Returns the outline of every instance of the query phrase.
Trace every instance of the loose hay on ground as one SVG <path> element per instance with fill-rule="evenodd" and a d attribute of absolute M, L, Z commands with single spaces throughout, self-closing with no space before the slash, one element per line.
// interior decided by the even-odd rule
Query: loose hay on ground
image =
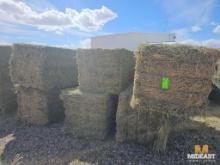
<path fill-rule="evenodd" d="M 116 106 L 117 102 L 114 96 L 109 94 L 103 93 L 85 93 L 76 88 L 72 89 L 67 89 L 62 91 L 61 97 L 64 103 L 65 109 L 65 128 L 66 132 L 72 134 L 73 136 L 91 139 L 104 139 L 111 131 L 115 121 Z"/>
<path fill-rule="evenodd" d="M 43 90 L 49 90 L 53 88 L 59 88 L 59 89 L 72 87 L 78 85 L 77 76 L 77 70 L 75 54 L 74 50 L 59 48 L 43 46 L 29 45 L 16 44 L 13 46 L 13 50 L 12 57 L 10 63 L 11 78 L 14 84 L 18 84 L 24 87 L 29 88 L 33 88 Z"/>
<path fill-rule="evenodd" d="M 41 125 L 47 124 L 49 122 L 62 121 L 64 118 L 64 110 L 62 102 L 59 98 L 60 91 L 58 89 L 54 89 L 49 91 L 41 91 L 36 89 L 30 88 L 19 87 L 19 89 L 17 89 L 18 111 L 18 115 L 21 120 L 24 121 L 34 124 Z"/>
<path fill-rule="evenodd" d="M 134 67 L 134 57 L 133 52 L 123 49 L 108 50 L 102 49 L 91 49 L 89 50 L 78 50 L 77 55 L 77 59 L 79 74 L 79 82 L 81 90 L 87 92 L 103 92 L 117 94 L 127 88 L 129 84 L 133 81 Z"/>
<path fill-rule="evenodd" d="M 17 107 L 16 99 L 16 95 L 14 91 L 13 85 L 10 78 L 9 69 L 9 61 L 11 54 L 11 46 L 0 46 L 0 115 L 3 114 L 1 115 L 9 114 L 16 111 Z"/>

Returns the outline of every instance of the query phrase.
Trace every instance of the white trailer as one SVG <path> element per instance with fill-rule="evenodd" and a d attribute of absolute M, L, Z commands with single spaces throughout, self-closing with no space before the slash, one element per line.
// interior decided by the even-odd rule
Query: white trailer
<path fill-rule="evenodd" d="M 131 33 L 127 33 L 115 34 L 107 35 L 92 37 L 91 40 L 91 48 L 100 48 L 107 49 L 124 48 L 132 51 L 136 50 L 136 49 L 140 44 L 155 43 L 171 42 L 175 42 L 176 36 L 174 33 L 145 33 L 129 32 Z"/>

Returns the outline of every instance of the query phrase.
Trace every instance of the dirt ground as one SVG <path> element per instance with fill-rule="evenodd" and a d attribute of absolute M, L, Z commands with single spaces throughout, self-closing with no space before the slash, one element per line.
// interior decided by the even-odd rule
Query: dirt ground
<path fill-rule="evenodd" d="M 82 139 L 78 139 L 64 133 L 62 123 L 49 125 L 43 127 L 30 125 L 22 123 L 11 117 L 11 118 L 0 119 L 0 156 L 1 160 L 0 165 L 44 165 L 65 165 L 69 164 L 74 165 L 91 165 L 95 164 L 104 165 L 128 165 L 126 164 L 135 165 L 164 165 L 207 164 L 220 164 L 220 133 L 219 129 L 206 127 L 200 131 L 190 130 L 180 133 L 172 133 L 170 136 L 166 153 L 160 154 L 152 154 L 152 144 L 145 146 L 130 144 L 116 144 L 113 138 L 108 139 L 104 141 L 89 141 Z M 194 144 L 209 144 L 209 153 L 216 153 L 216 160 L 213 162 L 199 162 L 195 163 L 187 161 L 187 153 L 194 153 Z"/>

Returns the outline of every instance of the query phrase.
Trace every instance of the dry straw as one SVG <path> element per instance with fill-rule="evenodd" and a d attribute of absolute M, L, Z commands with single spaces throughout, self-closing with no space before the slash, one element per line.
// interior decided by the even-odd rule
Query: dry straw
<path fill-rule="evenodd" d="M 147 104 L 148 106 L 147 110 L 158 110 L 152 107 L 156 104 L 161 105 L 159 109 L 162 108 L 165 112 L 177 114 L 177 115 L 197 113 L 204 110 L 208 102 L 207 98 L 211 90 L 212 78 L 214 72 L 214 68 L 216 60 L 220 57 L 220 52 L 212 49 L 195 47 L 179 45 L 141 45 L 136 54 L 136 62 L 134 86 L 134 90 L 132 104 L 135 107 L 140 107 L 145 108 Z M 170 86 L 167 91 L 163 91 L 160 86 L 161 84 L 161 79 L 164 75 L 170 79 Z"/>
<path fill-rule="evenodd" d="M 60 121 L 64 119 L 64 110 L 62 102 L 59 98 L 60 91 L 54 89 L 50 91 L 42 91 L 35 89 L 31 88 L 17 87 L 18 107 L 18 115 L 21 120 L 24 121 L 34 124 L 41 125 L 47 124 L 49 122 Z"/>
<path fill-rule="evenodd" d="M 129 84 L 133 81 L 134 65 L 134 61 L 133 52 L 123 49 L 108 50 L 104 49 L 91 49 L 87 50 L 78 50 L 77 55 L 77 59 L 79 74 L 79 84 L 82 91 L 88 92 L 103 93 L 103 92 L 117 94 L 127 88 Z"/>
<path fill-rule="evenodd" d="M 198 127 L 199 125 L 191 121 L 189 117 L 193 114 L 201 114 L 206 108 L 208 101 L 208 95 L 212 88 L 211 86 L 215 63 L 220 56 L 219 51 L 213 49 L 174 45 L 142 45 L 136 53 L 136 61 L 134 87 L 129 88 L 120 94 L 117 115 L 117 131 L 116 138 L 117 142 L 121 142 L 130 141 L 143 144 L 148 144 L 149 142 L 153 142 L 153 150 L 156 152 L 164 152 L 165 150 L 170 131 L 182 130 L 192 126 Z M 161 90 L 161 77 L 164 76 L 169 77 L 170 85 L 168 90 Z"/>
<path fill-rule="evenodd" d="M 9 114 L 15 112 L 17 108 L 16 97 L 14 90 L 13 85 L 10 78 L 9 71 L 9 61 L 11 54 L 11 46 L 0 46 L 0 115 L 4 115 Z"/>
<path fill-rule="evenodd" d="M 77 68 L 76 64 L 75 51 L 73 50 L 58 48 L 41 46 L 31 45 L 26 45 L 16 44 L 13 46 L 13 50 L 12 57 L 10 63 L 11 78 L 14 84 L 18 84 L 24 87 L 29 88 L 33 88 L 43 90 L 49 90 L 53 88 L 59 88 L 59 89 L 71 87 L 78 84 L 77 77 Z"/>
<path fill-rule="evenodd" d="M 61 98 L 63 100 L 65 108 L 65 128 L 66 132 L 78 137 L 86 138 L 91 139 L 104 139 L 111 131 L 115 121 L 114 120 L 116 109 L 116 101 L 115 97 L 109 94 L 103 93 L 85 93 L 76 88 L 73 89 L 67 89 L 62 91 Z"/>
<path fill-rule="evenodd" d="M 78 85 L 77 74 L 78 74 L 77 70 L 76 57 L 74 50 L 60 48 L 41 46 L 31 45 L 26 45 L 16 44 L 13 46 L 12 57 L 10 63 L 10 72 L 11 78 L 14 84 L 17 88 L 18 98 L 18 114 L 21 120 L 26 121 L 30 123 L 36 124 L 43 125 L 49 122 L 60 121 L 64 119 L 64 109 L 62 105 L 62 102 L 59 97 L 60 90 L 64 88 L 74 87 L 74 86 Z"/>

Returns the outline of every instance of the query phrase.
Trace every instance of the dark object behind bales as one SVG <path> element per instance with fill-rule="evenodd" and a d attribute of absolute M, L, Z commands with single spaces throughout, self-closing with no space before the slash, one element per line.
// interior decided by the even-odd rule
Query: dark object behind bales
<path fill-rule="evenodd" d="M 212 90 L 209 95 L 209 97 L 208 97 L 210 101 L 215 103 L 216 104 L 220 105 L 220 89 L 213 84 L 212 86 Z"/>
<path fill-rule="evenodd" d="M 11 46 L 0 46 L 0 115 L 7 115 L 15 112 L 17 108 L 16 98 L 16 94 L 15 94 L 13 85 L 10 78 L 9 69 L 9 61 L 11 54 Z"/>
<path fill-rule="evenodd" d="M 61 89 L 70 87 L 78 85 L 77 76 L 77 70 L 75 54 L 74 50 L 59 48 L 42 46 L 30 45 L 24 45 L 16 44 L 13 46 L 13 50 L 12 57 L 10 63 L 11 74 L 12 80 L 14 84 L 18 84 L 24 87 L 29 88 L 33 88 L 43 90 L 49 90 L 55 88 Z"/>
<path fill-rule="evenodd" d="M 77 59 L 79 74 L 79 81 L 80 89 L 85 92 L 106 93 L 118 94 L 129 86 L 129 84 L 133 81 L 134 65 L 134 57 L 133 52 L 123 49 L 116 49 L 112 50 L 102 49 L 92 49 L 88 50 L 77 50 Z"/>

